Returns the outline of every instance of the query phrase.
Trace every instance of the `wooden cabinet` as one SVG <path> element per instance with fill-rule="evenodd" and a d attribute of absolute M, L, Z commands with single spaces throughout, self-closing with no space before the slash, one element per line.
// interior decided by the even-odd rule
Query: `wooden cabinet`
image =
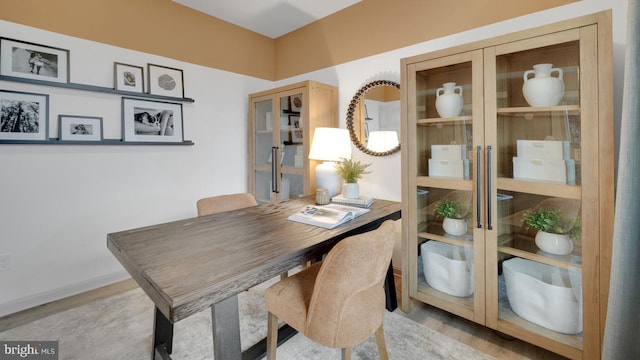
<path fill-rule="evenodd" d="M 613 225 L 613 133 L 611 13 L 604 12 L 441 51 L 401 59 L 402 89 L 403 255 L 403 309 L 407 311 L 416 301 L 428 304 L 571 358 L 599 359 L 605 322 Z M 549 248 L 536 241 L 537 230 L 523 222 L 523 217 L 538 208 L 561 213 L 565 232 L 572 233 L 564 250 Z M 564 89 L 560 102 L 530 105 L 532 95 L 524 98 L 522 85 L 534 78 L 543 79 L 542 74 L 532 74 L 534 64 L 552 63 L 551 77 L 561 78 Z M 454 200 L 462 209 L 468 231 L 452 236 L 443 215 L 434 210 L 448 200 Z M 440 116 L 443 97 L 456 98 L 452 93 L 462 96 L 462 110 Z M 443 85 L 452 81 L 457 89 L 453 92 Z"/>
<path fill-rule="evenodd" d="M 336 87 L 313 81 L 302 82 L 249 95 L 249 188 L 259 203 L 278 201 L 315 193 L 315 169 L 317 161 L 309 160 L 308 156 L 315 129 L 319 127 L 338 127 L 338 91 Z"/>

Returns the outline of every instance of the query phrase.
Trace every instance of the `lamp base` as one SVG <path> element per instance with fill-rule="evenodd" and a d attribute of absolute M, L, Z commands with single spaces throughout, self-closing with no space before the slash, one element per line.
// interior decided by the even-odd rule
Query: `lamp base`
<path fill-rule="evenodd" d="M 318 189 L 327 189 L 329 193 L 329 197 L 331 198 L 335 196 L 341 192 L 342 184 L 342 180 L 336 172 L 335 168 L 336 162 L 325 161 L 321 164 L 317 165 L 315 169 L 316 185 Z"/>

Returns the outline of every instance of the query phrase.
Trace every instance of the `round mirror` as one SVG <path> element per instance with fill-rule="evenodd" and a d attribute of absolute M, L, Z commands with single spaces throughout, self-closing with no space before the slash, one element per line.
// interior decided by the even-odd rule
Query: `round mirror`
<path fill-rule="evenodd" d="M 377 80 L 368 83 L 361 88 L 352 99 L 349 105 L 346 118 L 346 126 L 350 133 L 352 143 L 361 151 L 372 156 L 385 156 L 400 151 L 400 145 L 398 139 L 400 131 L 400 85 L 392 81 L 384 80 Z"/>

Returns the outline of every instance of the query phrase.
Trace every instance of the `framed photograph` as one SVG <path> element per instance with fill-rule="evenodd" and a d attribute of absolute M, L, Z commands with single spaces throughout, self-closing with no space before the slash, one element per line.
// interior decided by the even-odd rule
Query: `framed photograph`
<path fill-rule="evenodd" d="M 150 94 L 174 97 L 180 98 L 184 98 L 183 70 L 152 64 L 148 64 L 148 89 Z"/>
<path fill-rule="evenodd" d="M 115 90 L 142 93 L 144 92 L 144 82 L 143 67 L 114 62 L 114 78 Z"/>
<path fill-rule="evenodd" d="M 300 121 L 300 115 L 289 115 L 289 123 L 290 127 L 289 138 L 291 144 L 303 144 L 303 134 L 302 125 Z"/>
<path fill-rule="evenodd" d="M 69 50 L 62 49 L 28 42 L 5 38 L 0 38 L 0 75 L 45 81 L 64 83 L 69 83 Z"/>
<path fill-rule="evenodd" d="M 102 118 L 100 117 L 77 116 L 71 115 L 59 115 L 59 141 L 103 141 L 103 131 Z"/>
<path fill-rule="evenodd" d="M 40 141 L 48 139 L 48 129 L 49 95 L 14 91 L 0 90 L 0 140 L 13 140 Z"/>
<path fill-rule="evenodd" d="M 280 110 L 283 112 L 289 112 L 291 111 L 291 107 L 290 102 L 291 104 L 290 97 L 291 96 L 280 97 Z"/>
<path fill-rule="evenodd" d="M 122 121 L 123 141 L 128 142 L 183 142 L 183 125 L 182 104 L 122 97 Z"/>
<path fill-rule="evenodd" d="M 291 96 L 291 111 L 296 112 L 301 112 L 303 104 L 303 99 L 302 94 L 299 94 Z"/>

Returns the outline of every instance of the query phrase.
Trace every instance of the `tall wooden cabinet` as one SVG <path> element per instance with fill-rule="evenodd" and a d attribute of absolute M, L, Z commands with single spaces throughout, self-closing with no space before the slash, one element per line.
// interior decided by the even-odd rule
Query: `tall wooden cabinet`
<path fill-rule="evenodd" d="M 308 156 L 315 129 L 319 127 L 338 127 L 338 89 L 333 86 L 313 81 L 307 81 L 249 95 L 249 132 L 248 136 L 249 152 L 249 188 L 259 203 L 284 200 L 290 198 L 315 193 L 315 169 L 317 161 L 309 160 Z"/>
<path fill-rule="evenodd" d="M 570 358 L 600 359 L 606 309 L 613 226 L 613 122 L 611 13 L 604 12 L 441 51 L 401 59 L 402 87 L 403 254 L 403 309 L 408 311 L 416 301 L 426 303 Z M 570 251 L 542 250 L 535 240 L 537 232 L 522 221 L 524 215 L 538 208 L 561 212 L 571 233 Z M 551 63 L 553 77 L 563 76 L 564 93 L 558 104 L 529 104 L 534 100 L 523 96 L 523 85 L 534 78 L 543 79 L 543 74 L 533 74 L 533 65 Z M 456 200 L 466 214 L 467 231 L 458 236 L 443 229 L 444 217 L 434 210 L 447 200 Z M 462 94 L 462 111 L 442 115 L 436 105 L 440 97 L 456 98 L 450 94 Z M 455 82 L 452 92 L 443 84 Z"/>

